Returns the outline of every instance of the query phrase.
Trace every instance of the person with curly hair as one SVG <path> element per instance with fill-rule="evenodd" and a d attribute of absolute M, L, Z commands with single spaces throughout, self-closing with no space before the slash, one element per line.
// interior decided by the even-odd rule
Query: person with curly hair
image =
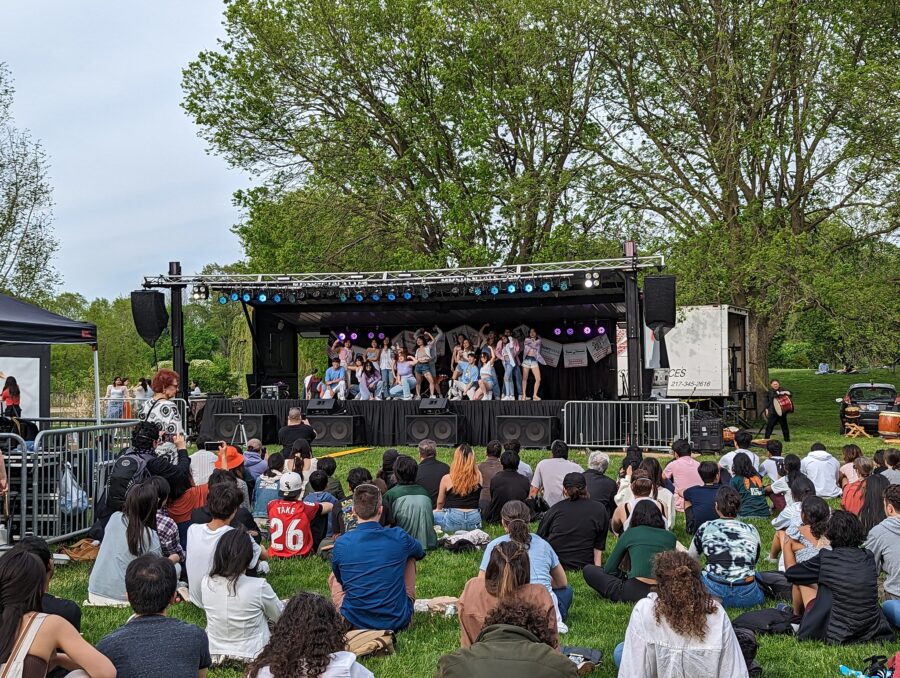
<path fill-rule="evenodd" d="M 614 649 L 614 660 L 619 669 L 618 675 L 623 678 L 637 676 L 651 677 L 664 675 L 670 678 L 702 676 L 726 676 L 737 678 L 748 676 L 747 666 L 731 623 L 723 608 L 706 589 L 700 578 L 699 564 L 685 553 L 665 550 L 654 558 L 654 571 L 658 585 L 657 590 L 638 602 L 632 611 L 624 641 Z"/>
<path fill-rule="evenodd" d="M 517 597 L 500 602 L 486 618 L 484 627 L 473 645 L 445 655 L 440 658 L 435 678 L 492 678 L 514 675 L 518 678 L 574 678 L 579 675 L 575 664 L 551 646 L 553 639 L 545 612 Z"/>
<path fill-rule="evenodd" d="M 331 602 L 321 596 L 301 591 L 288 602 L 268 642 L 254 662 L 249 666 L 247 678 L 374 678 L 374 674 L 356 661 L 356 657 L 353 653 L 345 651 L 343 620 Z"/>

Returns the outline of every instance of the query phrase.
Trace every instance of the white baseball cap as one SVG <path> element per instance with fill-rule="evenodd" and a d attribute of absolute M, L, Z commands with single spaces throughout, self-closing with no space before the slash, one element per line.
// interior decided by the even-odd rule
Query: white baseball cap
<path fill-rule="evenodd" d="M 303 488 L 303 480 L 300 474 L 293 472 L 287 472 L 282 474 L 279 481 L 279 490 L 282 495 L 289 498 L 299 495 Z"/>

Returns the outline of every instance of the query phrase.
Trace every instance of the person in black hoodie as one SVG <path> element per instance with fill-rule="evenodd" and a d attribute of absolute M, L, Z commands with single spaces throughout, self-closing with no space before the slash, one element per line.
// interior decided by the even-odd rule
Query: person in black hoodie
<path fill-rule="evenodd" d="M 500 458 L 502 470 L 494 475 L 490 483 L 491 500 L 487 509 L 481 513 L 483 521 L 500 524 L 502 507 L 509 501 L 516 500 L 526 502 L 530 489 L 530 483 L 528 478 L 518 472 L 520 460 L 518 453 L 508 450 L 503 452 Z"/>
<path fill-rule="evenodd" d="M 825 537 L 831 542 L 831 550 L 823 549 L 815 556 L 786 570 L 785 577 L 793 584 L 817 585 L 816 597 L 807 604 L 797 634 L 799 640 L 820 640 L 830 644 L 840 644 L 894 640 L 895 635 L 879 604 L 878 591 L 878 571 L 872 552 L 860 547 L 864 539 L 863 529 L 859 520 L 849 512 L 838 510 L 833 513 L 826 528 Z"/>

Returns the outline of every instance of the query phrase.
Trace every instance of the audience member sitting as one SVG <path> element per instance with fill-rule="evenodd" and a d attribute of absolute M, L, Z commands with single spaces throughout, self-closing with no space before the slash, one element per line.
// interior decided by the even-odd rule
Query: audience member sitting
<path fill-rule="evenodd" d="M 301 476 L 304 492 L 308 482 L 310 474 L 318 468 L 318 459 L 312 456 L 312 450 L 308 441 L 304 439 L 298 439 L 293 443 L 290 464 L 286 463 L 285 467 L 287 471 L 293 471 Z"/>
<path fill-rule="evenodd" d="M 880 474 L 889 469 L 885 461 L 885 449 L 878 449 L 873 454 L 873 461 L 874 465 L 873 474 Z"/>
<path fill-rule="evenodd" d="M 437 547 L 437 536 L 434 529 L 434 520 L 429 492 L 415 482 L 418 466 L 412 458 L 406 455 L 399 455 L 394 465 L 394 474 L 397 484 L 384 495 L 384 502 L 389 508 L 394 525 L 403 529 L 412 537 L 418 541 L 429 551 Z"/>
<path fill-rule="evenodd" d="M 865 457 L 859 453 L 851 463 L 841 467 L 842 478 L 841 482 L 842 488 L 841 508 L 858 516 L 863 504 L 866 491 L 866 481 L 873 471 L 874 466 L 871 460 Z M 851 475 L 847 475 L 845 467 L 849 465 L 852 469 Z M 845 452 L 848 447 L 858 447 L 854 445 L 845 446 Z"/>
<path fill-rule="evenodd" d="M 498 604 L 485 619 L 484 627 L 473 645 L 442 656 L 435 674 L 435 678 L 497 678 L 501 676 L 515 676 L 519 678 L 574 678 L 579 675 L 576 664 L 553 648 L 553 636 L 543 611 L 522 600 L 515 598 Z"/>
<path fill-rule="evenodd" d="M 251 507 L 250 498 L 248 485 L 244 479 L 244 456 L 235 446 L 227 446 L 224 453 L 220 452 L 216 464 L 216 469 L 228 471 L 230 472 L 239 491 L 240 491 L 242 499 L 240 506 L 250 513 Z"/>
<path fill-rule="evenodd" d="M 416 483 L 423 487 L 428 491 L 432 501 L 432 507 L 435 509 L 441 481 L 449 472 L 450 466 L 436 459 L 436 442 L 427 438 L 418 444 L 419 460 Z"/>
<path fill-rule="evenodd" d="M 214 666 L 232 660 L 246 662 L 255 659 L 270 639 L 269 624 L 277 621 L 283 609 L 283 605 L 265 578 L 246 576 L 254 556 L 252 542 L 239 530 L 232 530 L 220 538 L 216 546 L 210 573 L 202 580 L 204 610 L 207 622 L 206 630 L 209 640 L 209 650 Z"/>
<path fill-rule="evenodd" d="M 754 468 L 759 470 L 760 466 L 759 457 L 750 449 L 753 437 L 749 431 L 743 430 L 734 433 L 734 439 L 735 449 L 719 458 L 719 464 L 720 468 L 728 472 L 729 477 L 733 475 L 732 467 L 733 461 L 737 454 L 742 453 L 746 454 L 749 458 Z"/>
<path fill-rule="evenodd" d="M 629 498 L 616 509 L 611 518 L 611 528 L 614 534 L 621 535 L 630 525 L 632 512 L 639 503 L 650 502 L 656 506 L 664 518 L 664 526 L 668 527 L 666 523 L 666 515 L 668 508 L 662 501 L 654 498 L 653 492 L 658 489 L 650 478 L 649 473 L 642 469 L 638 469 L 630 476 L 625 476 L 629 483 L 627 489 Z"/>
<path fill-rule="evenodd" d="M 838 483 L 842 488 L 851 483 L 857 482 L 860 478 L 859 471 L 855 463 L 855 461 L 863 456 L 862 451 L 858 445 L 854 444 L 848 444 L 843 446 L 842 453 L 844 463 L 839 467 L 838 476 Z"/>
<path fill-rule="evenodd" d="M 610 460 L 606 453 L 599 451 L 590 452 L 588 460 L 588 469 L 584 473 L 588 494 L 591 500 L 602 503 L 606 508 L 610 517 L 616 509 L 615 498 L 618 488 L 616 481 L 606 475 Z"/>
<path fill-rule="evenodd" d="M 292 457 L 293 453 L 293 445 L 296 440 L 302 439 L 311 445 L 318 435 L 315 430 L 304 416 L 302 410 L 298 407 L 292 407 L 288 412 L 286 425 L 279 429 L 277 438 L 279 443 L 282 447 L 281 454 L 286 457 Z"/>
<path fill-rule="evenodd" d="M 383 453 L 382 460 L 382 466 L 376 473 L 375 478 L 383 481 L 388 491 L 392 487 L 397 483 L 394 477 L 394 465 L 400 453 L 396 449 L 390 448 Z"/>
<path fill-rule="evenodd" d="M 813 557 L 786 570 L 785 577 L 795 585 L 817 585 L 816 598 L 806 607 L 796 637 L 801 640 L 819 640 L 832 644 L 894 640 L 894 634 L 878 602 L 878 569 L 872 552 L 859 547 L 863 541 L 862 529 L 858 519 L 848 512 L 840 510 L 833 512 L 824 535 L 830 542 L 831 550 L 823 549 Z"/>
<path fill-rule="evenodd" d="M 705 523 L 718 517 L 715 511 L 715 497 L 718 490 L 721 486 L 719 482 L 719 467 L 715 462 L 709 461 L 700 462 L 698 472 L 703 484 L 689 487 L 682 493 L 679 489 L 676 494 L 682 494 L 685 517 L 686 534 L 693 535 Z"/>
<path fill-rule="evenodd" d="M 760 463 L 759 469 L 759 473 L 762 478 L 768 477 L 770 480 L 770 484 L 775 483 L 782 475 L 778 468 L 783 468 L 784 458 L 782 455 L 783 449 L 783 444 L 781 440 L 775 439 L 770 439 L 766 443 L 767 458 Z"/>
<path fill-rule="evenodd" d="M 232 524 L 241 502 L 241 494 L 233 483 L 221 482 L 212 486 L 209 492 L 207 507 L 211 516 L 211 522 L 191 525 L 188 530 L 186 551 L 187 555 L 186 569 L 190 587 L 190 600 L 199 607 L 203 607 L 201 581 L 211 570 L 215 549 L 220 538 L 229 531 L 235 529 Z M 259 560 L 267 559 L 266 555 L 248 534 L 247 539 L 252 541 L 253 557 L 250 568 L 255 568 Z"/>
<path fill-rule="evenodd" d="M 478 465 L 478 469 L 482 477 L 482 488 L 479 503 L 479 509 L 482 515 L 486 513 L 490 506 L 491 500 L 491 482 L 494 476 L 502 471 L 502 465 L 500 459 L 503 449 L 501 444 L 498 440 L 493 440 L 488 443 L 486 447 L 486 460 Z"/>
<path fill-rule="evenodd" d="M 586 565 L 583 570 L 584 581 L 602 597 L 614 602 L 636 602 L 646 597 L 657 583 L 651 565 L 656 554 L 676 548 L 676 536 L 667 530 L 659 507 L 653 502 L 643 501 L 636 504 L 631 515 L 631 525 L 618 540 L 612 552 L 602 568 L 594 565 Z M 627 563 L 627 572 L 621 572 L 620 567 Z"/>
<path fill-rule="evenodd" d="M 886 468 L 881 474 L 892 484 L 900 484 L 900 450 L 893 448 L 887 448 L 884 452 L 884 459 Z"/>
<path fill-rule="evenodd" d="M 530 484 L 533 477 L 533 471 L 531 466 L 521 459 L 521 443 L 517 440 L 506 440 L 503 444 L 504 451 L 514 451 L 520 458 L 518 472 L 522 475 L 527 478 Z"/>
<path fill-rule="evenodd" d="M 864 546 L 874 555 L 876 567 L 887 575 L 884 584 L 884 594 L 887 601 L 884 605 L 884 611 L 893 626 L 900 627 L 900 485 L 891 484 L 883 492 L 885 519 L 871 529 Z"/>
<path fill-rule="evenodd" d="M 569 586 L 565 571 L 552 547 L 538 535 L 529 533 L 530 510 L 524 502 L 510 501 L 502 508 L 501 521 L 506 534 L 493 540 L 487 545 L 480 564 L 480 575 L 486 572 L 493 550 L 499 544 L 511 541 L 528 551 L 530 568 L 530 583 L 543 585 L 552 594 L 557 610 L 557 626 L 560 633 L 565 633 L 567 629 L 564 623 L 573 599 L 573 588 Z"/>
<path fill-rule="evenodd" d="M 828 498 L 841 496 L 841 489 L 837 482 L 840 466 L 837 460 L 827 452 L 825 446 L 821 443 L 814 443 L 811 447 L 811 452 L 801 461 L 801 472 L 814 482 L 817 496 Z"/>
<path fill-rule="evenodd" d="M 128 601 L 134 613 L 124 625 L 104 637 L 97 645 L 97 649 L 112 661 L 120 677 L 148 678 L 158 676 L 196 676 L 202 678 L 211 664 L 207 635 L 202 628 L 166 615 L 167 608 L 175 600 L 177 581 L 174 564 L 162 557 L 146 554 L 129 563 L 125 579 Z"/>
<path fill-rule="evenodd" d="M 256 479 L 269 468 L 266 461 L 267 452 L 259 438 L 253 438 L 247 441 L 246 447 L 243 453 L 244 459 L 244 466 L 246 473 L 246 478 L 249 487 L 255 486 Z"/>
<path fill-rule="evenodd" d="M 321 470 L 326 474 L 328 479 L 325 490 L 340 501 L 342 501 L 347 498 L 339 479 L 334 477 L 337 467 L 336 461 L 331 457 L 323 457 L 318 459 L 317 466 L 317 470 Z"/>
<path fill-rule="evenodd" d="M 520 462 L 518 453 L 511 450 L 505 450 L 502 454 L 500 460 L 502 470 L 491 479 L 491 502 L 486 513 L 482 513 L 482 522 L 497 523 L 501 522 L 501 514 L 503 506 L 510 501 L 521 501 L 525 502 L 528 498 L 530 489 L 530 481 L 518 471 Z"/>
<path fill-rule="evenodd" d="M 884 503 L 884 493 L 890 485 L 887 479 L 879 475 L 872 474 L 866 480 L 863 501 L 858 516 L 863 529 L 864 537 L 868 536 L 869 532 L 886 518 Z"/>
<path fill-rule="evenodd" d="M 773 481 L 769 488 L 770 493 L 783 496 L 785 505 L 788 506 L 796 501 L 792 496 L 790 486 L 796 478 L 803 475 L 801 471 L 801 460 L 797 455 L 791 454 L 784 455 L 783 464 L 784 474 L 780 476 L 777 480 Z"/>
<path fill-rule="evenodd" d="M 747 455 L 739 452 L 734 458 L 732 466 L 732 477 L 730 485 L 737 491 L 740 497 L 740 517 L 745 518 L 759 517 L 768 518 L 771 512 L 766 499 L 761 477 Z"/>
<path fill-rule="evenodd" d="M 831 512 L 825 500 L 810 493 L 802 500 L 801 511 L 801 522 L 799 526 L 781 534 L 784 569 L 792 567 L 797 563 L 806 561 L 818 554 L 822 548 L 831 548 L 825 535 Z M 816 595 L 816 586 L 799 585 L 792 587 L 793 608 L 796 615 L 802 615 L 806 606 Z"/>
<path fill-rule="evenodd" d="M 311 473 L 306 489 L 306 493 L 303 497 L 303 501 L 309 503 L 331 503 L 333 508 L 326 522 L 325 539 L 331 540 L 343 531 L 341 521 L 342 514 L 340 510 L 341 501 L 327 489 L 329 485 L 329 477 L 325 471 L 320 468 Z"/>
<path fill-rule="evenodd" d="M 298 676 L 328 678 L 374 678 L 374 674 L 357 662 L 356 655 L 345 650 L 343 620 L 331 602 L 321 596 L 311 593 L 299 592 L 287 603 L 270 639 L 255 661 L 249 667 L 247 678 L 279 678 L 283 676 Z"/>
<path fill-rule="evenodd" d="M 616 495 L 615 500 L 618 506 L 632 503 L 635 498 L 646 496 L 636 493 L 631 486 L 632 478 L 641 477 L 648 477 L 652 484 L 651 490 L 648 496 L 660 502 L 666 528 L 670 530 L 674 528 L 675 516 L 675 498 L 672 492 L 664 486 L 661 466 L 656 458 L 648 457 L 642 460 L 636 469 L 626 466 L 625 475 L 619 482 L 619 490 Z M 637 471 L 645 472 L 647 476 L 641 476 Z"/>
<path fill-rule="evenodd" d="M 569 450 L 567 443 L 555 439 L 551 445 L 551 458 L 542 460 L 536 465 L 531 483 L 530 497 L 534 497 L 543 490 L 543 498 L 550 507 L 564 499 L 564 493 L 562 485 L 563 478 L 569 473 L 582 473 L 583 469 L 576 463 L 568 460 Z"/>
<path fill-rule="evenodd" d="M 665 676 L 669 678 L 695 678 L 701 676 L 718 676 L 736 678 L 748 676 L 747 666 L 732 625 L 722 606 L 708 593 L 701 580 L 698 564 L 686 554 L 667 550 L 655 556 L 654 569 L 658 583 L 657 589 L 635 605 L 626 630 L 624 642 L 614 649 L 614 662 L 619 668 L 619 676 L 626 678 L 641 676 Z"/>
<path fill-rule="evenodd" d="M 785 507 L 782 512 L 772 519 L 771 524 L 776 530 L 768 559 L 772 560 L 778 558 L 781 551 L 784 537 L 788 532 L 794 538 L 802 523 L 802 503 L 806 498 L 815 496 L 815 487 L 809 479 L 798 473 L 794 481 L 790 491 L 791 496 L 795 501 Z M 779 570 L 784 571 L 784 562 L 782 554 L 779 564 Z"/>
<path fill-rule="evenodd" d="M 261 533 L 252 515 L 243 505 L 239 505 L 234 517 L 230 524 L 234 528 L 243 527 L 257 543 L 261 543 Z M 208 487 L 212 488 L 221 483 L 226 483 L 238 489 L 237 480 L 230 471 L 216 469 L 210 476 Z M 199 524 L 208 523 L 213 519 L 208 504 L 195 509 L 191 513 L 191 524 Z M 210 496 L 207 493 L 207 504 Z"/>
<path fill-rule="evenodd" d="M 322 540 L 327 536 L 329 521 L 325 516 L 330 513 L 338 503 L 332 496 L 332 501 L 308 502 L 302 500 L 303 483 L 300 475 L 295 472 L 283 473 L 279 481 L 280 498 L 268 503 L 268 521 L 270 537 L 269 557 L 274 558 L 304 557 L 316 552 Z M 321 488 L 327 484 L 327 478 L 323 472 L 318 477 Z"/>
<path fill-rule="evenodd" d="M 56 597 L 48 592 L 50 582 L 54 573 L 54 565 L 52 555 L 47 542 L 42 538 L 31 535 L 24 535 L 10 551 L 23 551 L 37 556 L 45 567 L 46 573 L 46 579 L 44 585 L 44 591 L 41 601 L 41 608 L 44 613 L 61 617 L 70 623 L 76 630 L 80 631 L 82 613 L 79 605 L 70 600 Z"/>
<path fill-rule="evenodd" d="M 450 534 L 461 530 L 467 531 L 481 528 L 481 514 L 479 508 L 480 493 L 483 482 L 475 462 L 474 452 L 469 444 L 463 443 L 456 448 L 449 472 L 440 482 L 438 498 L 433 515 L 435 524 L 439 525 L 445 533 Z"/>
<path fill-rule="evenodd" d="M 472 646 L 483 628 L 485 618 L 498 603 L 515 598 L 528 602 L 540 610 L 544 610 L 553 639 L 551 646 L 555 648 L 559 646 L 556 609 L 551 595 L 545 587 L 536 583 L 530 583 L 530 561 L 527 550 L 515 542 L 509 541 L 498 544 L 492 551 L 485 573 L 469 580 L 460 596 L 457 609 L 460 623 L 460 643 L 463 648 Z"/>
<path fill-rule="evenodd" d="M 570 473 L 563 478 L 563 486 L 566 499 L 556 504 L 545 513 L 536 533 L 548 542 L 556 553 L 564 569 L 571 570 L 580 570 L 587 564 L 602 565 L 602 554 L 605 549 L 610 519 L 604 505 L 590 500 L 587 492 L 585 479 L 583 473 Z"/>
<path fill-rule="evenodd" d="M 278 498 L 280 476 L 284 473 L 285 461 L 284 456 L 277 452 L 267 456 L 267 470 L 257 477 L 254 494 L 254 506 L 252 514 L 258 525 L 268 517 L 268 503 Z"/>
<path fill-rule="evenodd" d="M 425 557 L 425 551 L 421 544 L 400 528 L 383 528 L 378 522 L 382 509 L 382 495 L 374 485 L 362 484 L 355 488 L 353 495 L 353 514 L 359 519 L 355 529 L 341 536 L 335 543 L 332 559 L 332 574 L 329 581 L 333 602 L 350 625 L 357 629 L 400 630 L 406 628 L 412 620 L 416 573 L 415 561 Z"/>
<path fill-rule="evenodd" d="M 210 475 L 215 468 L 215 464 L 218 457 L 216 452 L 206 449 L 205 444 L 214 442 L 211 437 L 202 434 L 197 437 L 196 443 L 197 447 L 197 451 L 190 455 L 190 468 L 193 484 L 198 486 L 206 484 Z"/>
<path fill-rule="evenodd" d="M 361 467 L 357 467 L 350 470 L 347 477 L 350 494 L 341 504 L 342 520 L 342 528 L 341 532 L 345 533 L 355 528 L 358 523 L 358 518 L 353 512 L 353 493 L 358 486 L 364 484 L 373 484 L 373 479 L 371 473 L 366 469 Z M 382 512 L 379 518 L 379 522 L 382 526 L 386 527 L 391 525 L 393 521 L 389 509 L 385 503 L 382 495 Z"/>
<path fill-rule="evenodd" d="M 701 578 L 709 591 L 720 600 L 725 607 L 743 608 L 763 604 L 764 594 L 757 581 L 755 566 L 760 556 L 761 542 L 756 527 L 736 519 L 741 510 L 741 498 L 737 491 L 729 487 L 721 487 L 716 496 L 716 510 L 719 518 L 704 524 L 696 533 L 687 552 L 698 561 L 701 555 L 706 557 L 706 564 L 701 574 Z M 735 460 L 735 468 L 737 472 L 739 462 Z"/>
<path fill-rule="evenodd" d="M 158 504 L 156 514 L 156 524 L 155 528 L 160 544 L 162 556 L 170 559 L 176 565 L 176 573 L 180 577 L 185 557 L 185 553 L 181 543 L 177 525 L 167 512 L 166 507 L 169 498 L 170 486 L 164 478 L 153 476 L 150 480 L 158 492 Z"/>
<path fill-rule="evenodd" d="M 668 463 L 662 473 L 663 479 L 671 481 L 672 485 L 670 489 L 674 494 L 674 509 L 679 512 L 684 512 L 684 506 L 683 491 L 691 487 L 702 485 L 703 481 L 698 472 L 699 462 L 692 458 L 690 441 L 684 439 L 674 440 L 672 447 L 672 452 L 674 459 Z"/>
<path fill-rule="evenodd" d="M 58 667 L 71 671 L 82 669 L 92 678 L 115 678 L 116 670 L 111 662 L 82 638 L 78 631 L 65 618 L 49 612 L 42 612 L 42 600 L 49 582 L 46 569 L 39 557 L 23 549 L 12 549 L 0 557 L 0 662 L 5 676 L 18 677 L 44 676 Z"/>
<path fill-rule="evenodd" d="M 158 502 L 158 490 L 152 482 L 134 484 L 128 491 L 122 512 L 116 511 L 110 518 L 95 561 L 90 573 L 88 585 L 88 600 L 92 606 L 127 606 L 125 579 L 127 565 L 138 556 L 149 553 L 161 556 L 161 548 L 156 529 L 156 513 Z"/>

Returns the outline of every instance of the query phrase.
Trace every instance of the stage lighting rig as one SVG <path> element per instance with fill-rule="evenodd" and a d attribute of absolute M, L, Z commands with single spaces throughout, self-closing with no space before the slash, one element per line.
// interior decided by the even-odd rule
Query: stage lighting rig
<path fill-rule="evenodd" d="M 204 284 L 192 285 L 192 298 L 197 301 L 205 301 L 209 299 L 209 289 L 207 285 Z"/>

